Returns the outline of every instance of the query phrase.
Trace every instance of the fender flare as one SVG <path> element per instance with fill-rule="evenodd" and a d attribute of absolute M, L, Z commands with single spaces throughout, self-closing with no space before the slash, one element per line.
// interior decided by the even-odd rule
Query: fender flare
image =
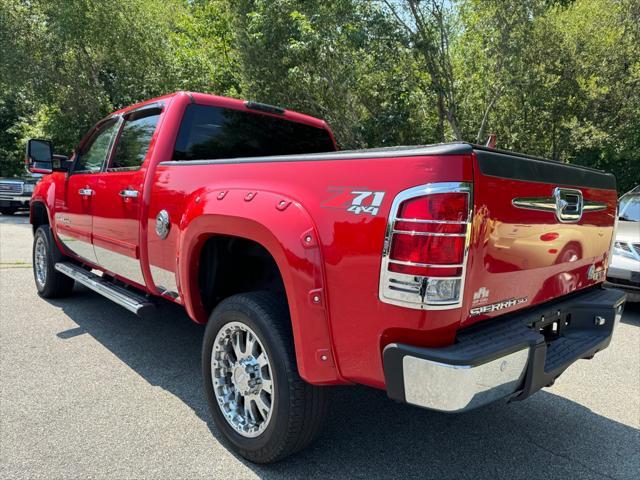
<path fill-rule="evenodd" d="M 49 182 L 42 185 L 40 189 L 32 196 L 29 206 L 29 221 L 33 228 L 33 209 L 36 204 L 41 204 L 46 212 L 52 236 L 58 248 L 62 252 L 66 252 L 66 249 L 59 239 L 57 233 L 55 226 L 55 215 L 53 214 L 51 206 L 55 204 L 55 190 L 56 186 L 54 182 Z"/>
<path fill-rule="evenodd" d="M 310 383 L 319 384 L 345 383 L 339 374 L 334 358 L 322 255 L 317 231 L 311 217 L 301 204 L 288 197 L 274 192 L 243 189 L 217 190 L 201 189 L 191 194 L 179 225 L 180 232 L 178 244 L 178 288 L 188 313 L 197 323 L 205 323 L 208 319 L 199 293 L 197 273 L 201 250 L 206 241 L 213 236 L 219 235 L 240 237 L 258 243 L 268 251 L 275 261 L 284 283 L 291 320 L 297 363 L 300 376 Z"/>
<path fill-rule="evenodd" d="M 50 206 L 55 204 L 55 184 L 52 182 L 47 182 L 46 184 L 38 185 L 40 187 L 32 196 L 29 203 L 29 221 L 33 226 L 33 209 L 35 204 L 42 204 L 46 212 L 49 224 L 53 230 L 55 220 L 52 214 Z"/>

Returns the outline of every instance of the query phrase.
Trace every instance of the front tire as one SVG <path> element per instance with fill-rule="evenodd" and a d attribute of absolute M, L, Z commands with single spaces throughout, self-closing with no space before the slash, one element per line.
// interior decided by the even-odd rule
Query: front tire
<path fill-rule="evenodd" d="M 51 233 L 49 225 L 41 225 L 36 231 L 34 237 L 32 258 L 34 277 L 38 293 L 42 298 L 58 298 L 67 296 L 71 294 L 74 284 L 74 280 L 67 276 L 55 270 L 55 263 L 63 260 L 63 256 L 59 250 Z"/>
<path fill-rule="evenodd" d="M 254 292 L 232 296 L 220 303 L 211 315 L 204 335 L 202 355 L 204 387 L 211 412 L 218 428 L 238 453 L 248 460 L 257 463 L 273 463 L 302 449 L 314 440 L 320 431 L 326 411 L 326 389 L 306 383 L 298 374 L 287 305 L 280 297 L 269 292 Z"/>

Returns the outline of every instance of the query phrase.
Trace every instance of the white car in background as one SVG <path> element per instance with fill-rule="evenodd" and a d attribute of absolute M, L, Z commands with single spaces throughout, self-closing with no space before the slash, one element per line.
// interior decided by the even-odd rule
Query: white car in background
<path fill-rule="evenodd" d="M 627 291 L 627 301 L 640 301 L 640 185 L 636 187 L 621 197 L 619 203 L 619 216 L 615 240 L 612 252 L 612 256 L 607 275 L 607 281 L 617 288 Z"/>

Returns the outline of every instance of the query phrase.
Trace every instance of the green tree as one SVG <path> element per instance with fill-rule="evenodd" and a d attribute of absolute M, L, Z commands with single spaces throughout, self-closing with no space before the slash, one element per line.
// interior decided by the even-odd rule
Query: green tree
<path fill-rule="evenodd" d="M 499 147 L 522 151 L 566 162 L 574 162 L 616 172 L 620 190 L 624 191 L 640 181 L 639 129 L 638 48 L 638 1 L 616 2 L 609 0 L 582 0 L 570 2 L 556 2 L 537 0 L 520 1 L 464 0 L 460 2 L 460 34 L 455 40 L 455 68 L 461 91 L 461 120 L 466 137 L 482 141 L 486 130 L 498 133 Z M 474 127 L 481 118 L 481 130 L 474 136 Z"/>
<path fill-rule="evenodd" d="M 453 139 L 463 140 L 464 136 L 461 125 L 459 110 L 459 90 L 457 86 L 457 80 L 452 59 L 451 45 L 455 35 L 455 16 L 450 7 L 450 0 L 384 0 L 387 11 L 407 37 L 409 43 L 421 59 L 429 75 L 430 86 L 436 97 L 436 106 L 438 117 L 438 140 L 444 142 L 447 138 L 445 131 L 445 121 L 449 126 Z"/>
<path fill-rule="evenodd" d="M 172 81 L 167 85 L 167 89 L 206 92 L 235 97 L 240 96 L 240 67 L 238 53 L 235 48 L 230 3 L 225 0 L 209 0 L 200 2 L 187 2 L 174 15 L 174 22 L 168 34 L 168 54 Z"/>
<path fill-rule="evenodd" d="M 229 95 L 239 95 L 237 56 L 233 48 L 228 1 L 193 2 L 185 0 L 114 0 L 107 2 L 84 0 L 0 0 L 2 15 L 0 34 L 3 54 L 0 65 L 0 104 L 13 105 L 13 97 L 29 100 L 17 110 L 4 108 L 2 121 L 11 124 L 11 137 L 4 142 L 16 151 L 27 135 L 38 134 L 52 139 L 57 151 L 68 153 L 87 130 L 98 120 L 114 110 L 133 103 L 179 89 L 190 89 Z M 14 163 L 14 155 L 4 157 Z"/>
<path fill-rule="evenodd" d="M 147 98 L 182 89 L 248 98 L 297 110 L 328 120 L 342 148 L 431 143 L 454 138 L 482 142 L 490 131 L 498 134 L 498 146 L 616 172 L 621 191 L 640 181 L 640 2 L 636 0 L 375 0 L 131 0 L 0 0 L 0 174 L 20 172 L 25 139 L 30 136 L 51 137 L 58 152 L 67 154 L 92 124 L 113 110 Z"/>
<path fill-rule="evenodd" d="M 334 2 L 291 0 L 241 0 L 233 3 L 237 48 L 241 59 L 242 89 L 244 96 L 270 103 L 282 105 L 324 118 L 330 123 L 341 146 L 347 148 L 421 141 L 429 137 L 433 114 L 430 108 L 425 108 L 431 101 L 420 86 L 425 81 L 402 37 L 378 5 L 366 1 L 340 0 Z"/>

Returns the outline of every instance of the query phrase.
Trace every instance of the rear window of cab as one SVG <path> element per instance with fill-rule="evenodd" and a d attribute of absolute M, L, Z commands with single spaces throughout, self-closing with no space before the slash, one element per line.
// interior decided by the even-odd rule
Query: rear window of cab
<path fill-rule="evenodd" d="M 246 157 L 314 153 L 334 151 L 335 147 L 332 138 L 327 130 L 267 115 L 225 108 L 192 104 L 187 106 L 180 127 L 174 150 L 173 159 L 186 161 Z"/>

